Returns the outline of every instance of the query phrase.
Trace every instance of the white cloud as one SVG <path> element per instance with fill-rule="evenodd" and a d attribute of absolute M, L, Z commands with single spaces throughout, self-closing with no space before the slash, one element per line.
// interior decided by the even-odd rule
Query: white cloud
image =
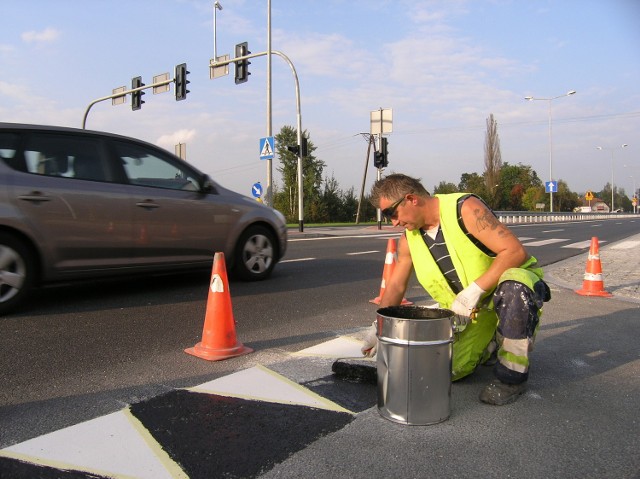
<path fill-rule="evenodd" d="M 59 31 L 51 27 L 47 27 L 47 28 L 41 31 L 29 31 L 22 33 L 21 37 L 24 42 L 29 43 L 49 43 L 55 41 L 60 35 Z"/>
<path fill-rule="evenodd" d="M 187 143 L 191 140 L 196 137 L 196 130 L 192 129 L 181 129 L 169 134 L 166 134 L 159 137 L 156 143 L 169 151 L 173 151 L 174 146 L 179 143 Z"/>

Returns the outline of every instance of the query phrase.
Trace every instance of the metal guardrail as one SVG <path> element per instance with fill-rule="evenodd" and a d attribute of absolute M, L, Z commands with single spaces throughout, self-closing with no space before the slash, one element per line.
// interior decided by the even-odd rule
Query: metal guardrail
<path fill-rule="evenodd" d="M 590 220 L 612 219 L 631 218 L 638 218 L 640 215 L 631 213 L 600 213 L 596 212 L 588 213 L 575 213 L 571 212 L 561 213 L 546 213 L 522 211 L 496 211 L 494 212 L 500 221 L 507 224 L 526 223 L 539 223 L 560 222 Z"/>

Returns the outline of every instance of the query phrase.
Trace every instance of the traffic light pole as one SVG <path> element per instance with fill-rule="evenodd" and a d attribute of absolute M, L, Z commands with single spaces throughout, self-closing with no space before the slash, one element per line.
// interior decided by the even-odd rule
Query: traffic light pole
<path fill-rule="evenodd" d="M 96 104 L 100 102 L 125 96 L 128 94 L 139 92 L 148 89 L 156 87 L 164 86 L 169 84 L 175 82 L 175 79 L 168 79 L 148 85 L 144 85 L 141 87 L 128 90 L 116 93 L 111 95 L 96 99 L 89 104 L 85 112 L 82 123 L 82 129 L 86 129 L 86 123 L 87 117 L 91 108 Z"/>
<path fill-rule="evenodd" d="M 282 52 L 272 49 L 271 53 L 280 57 L 288 64 L 291 69 L 294 78 L 295 86 L 297 121 L 297 141 L 298 145 L 302 145 L 302 127 L 300 97 L 300 90 L 298 76 L 294 66 L 290 59 Z M 303 231 L 304 227 L 303 192 L 303 179 L 302 156 L 302 149 L 300 148 L 298 152 L 298 203 L 299 231 Z M 266 56 L 270 53 L 266 51 L 265 52 L 253 53 L 243 56 L 221 61 L 212 62 L 211 67 L 219 67 L 233 63 L 263 56 Z M 271 181 L 270 173 L 267 178 L 267 199 L 266 204 L 273 207 L 271 193 L 272 188 Z"/>
<path fill-rule="evenodd" d="M 382 230 L 382 219 L 381 210 L 378 206 L 377 211 L 377 218 L 378 230 Z M 377 170 L 377 181 L 381 181 L 382 171 L 382 167 L 378 167 Z M 382 133 L 378 133 L 378 142 L 379 148 L 381 148 L 382 142 Z M 382 122 L 381 124 L 381 132 L 382 130 Z M 382 114 L 382 109 L 381 111 L 381 116 Z"/>

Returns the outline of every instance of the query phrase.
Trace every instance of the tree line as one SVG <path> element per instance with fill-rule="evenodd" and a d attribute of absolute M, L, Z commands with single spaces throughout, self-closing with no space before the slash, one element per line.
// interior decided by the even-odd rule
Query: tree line
<path fill-rule="evenodd" d="M 485 137 L 484 168 L 482 173 L 463 173 L 458 184 L 442 181 L 432 188 L 431 194 L 461 192 L 477 194 L 495 211 L 550 211 L 549 194 L 545 192 L 545 185 L 532 167 L 521 163 L 513 164 L 502 161 L 496 121 L 492 113 L 487 120 L 487 129 Z M 307 156 L 302 158 L 303 172 L 304 218 L 306 223 L 355 222 L 360 202 L 360 218 L 364 221 L 376 221 L 376 211 L 368 200 L 367 194 L 361 202 L 353 186 L 343 191 L 334 176 L 323 177 L 325 162 L 314 155 L 315 147 L 306 130 L 302 133 L 307 139 Z M 297 145 L 297 130 L 291 126 L 284 126 L 276 136 L 276 155 L 280 163 L 276 170 L 281 174 L 282 184 L 275 184 L 273 191 L 273 206 L 284 214 L 288 222 L 298 222 L 298 211 L 297 155 L 286 147 Z M 585 204 L 584 195 L 571 191 L 565 180 L 557 180 L 557 191 L 553 195 L 553 212 L 568 212 Z M 632 212 L 632 205 L 623 188 L 616 187 L 614 193 L 615 207 Z M 609 204 L 611 197 L 611 183 L 606 183 L 600 191 L 592 191 L 595 197 L 591 204 L 598 200 Z"/>

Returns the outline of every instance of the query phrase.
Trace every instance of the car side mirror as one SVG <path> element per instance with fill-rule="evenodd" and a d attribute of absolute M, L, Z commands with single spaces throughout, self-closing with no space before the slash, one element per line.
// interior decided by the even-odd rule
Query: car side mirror
<path fill-rule="evenodd" d="M 208 175 L 203 175 L 200 180 L 200 192 L 204 194 L 209 194 L 216 193 L 216 189 L 214 184 L 213 182 Z"/>

